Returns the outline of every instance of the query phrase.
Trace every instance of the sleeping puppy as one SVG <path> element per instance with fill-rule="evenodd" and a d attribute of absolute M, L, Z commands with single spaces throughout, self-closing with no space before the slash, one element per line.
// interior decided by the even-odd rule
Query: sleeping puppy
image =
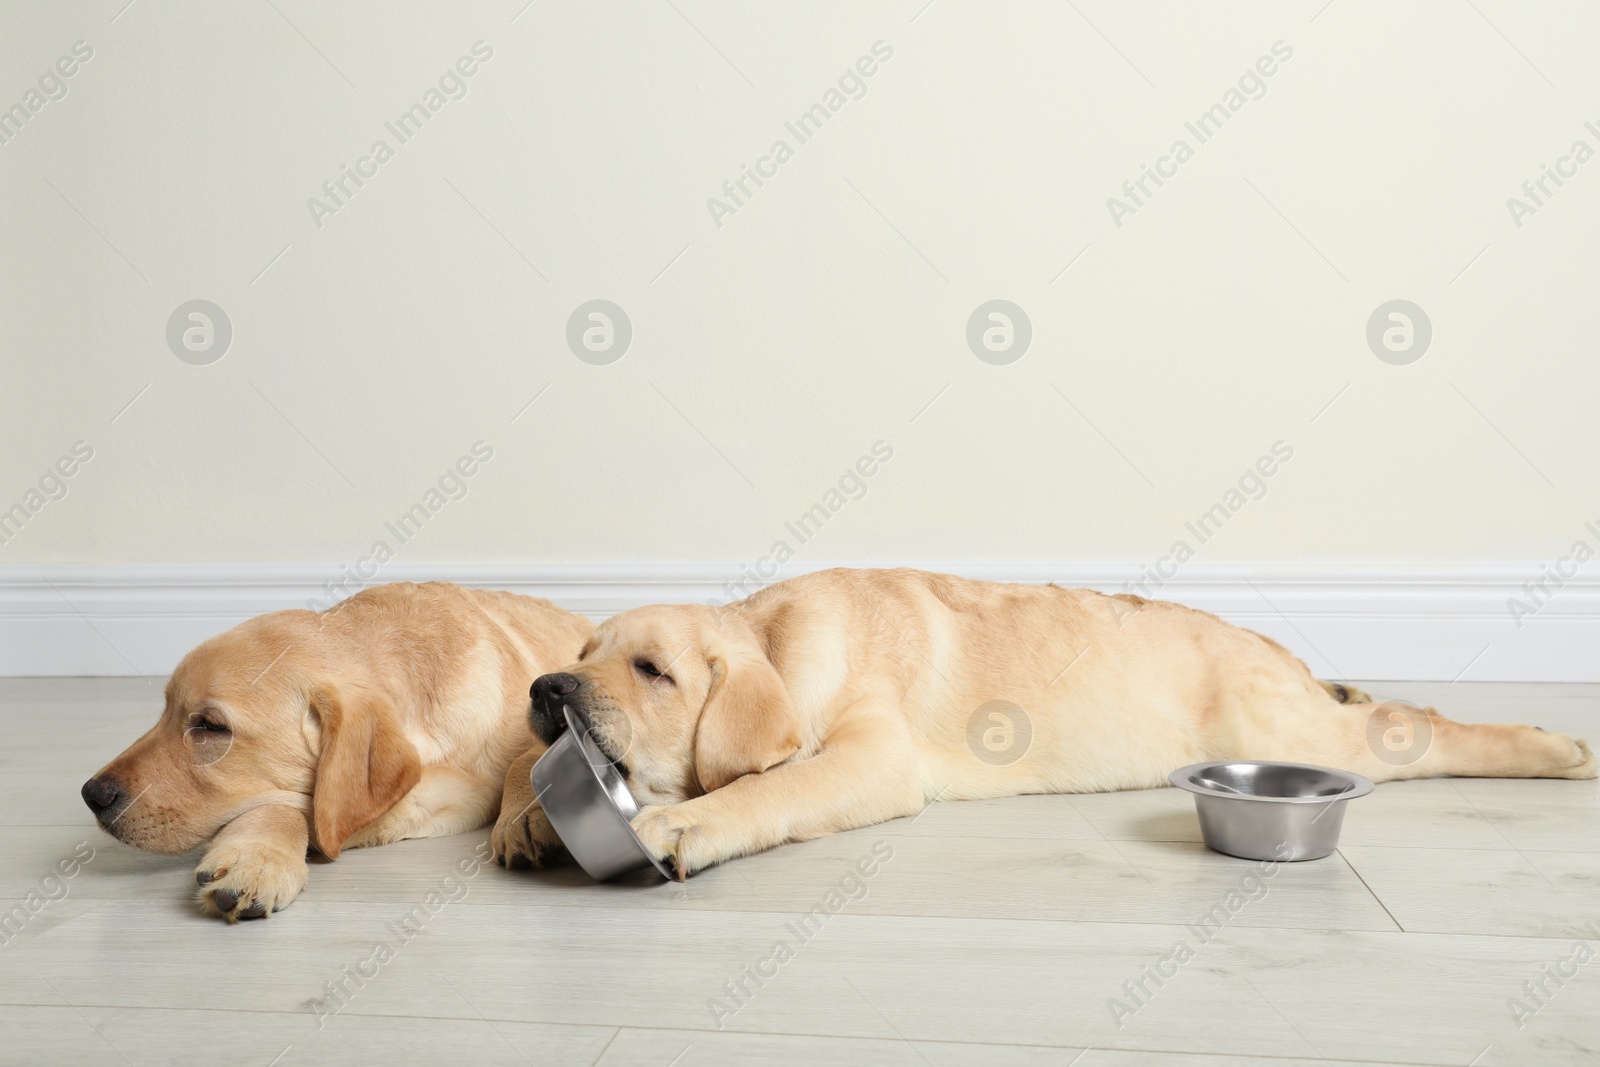
<path fill-rule="evenodd" d="M 528 681 L 575 655 L 594 628 L 588 621 L 540 599 L 437 583 L 382 585 L 360 592 L 325 612 L 286 611 L 260 616 L 200 645 L 183 659 L 166 687 L 164 710 L 157 725 L 87 782 L 81 794 L 103 828 L 129 845 L 173 855 L 206 846 L 196 871 L 202 909 L 231 920 L 264 917 L 287 906 L 305 887 L 308 843 L 333 860 L 345 848 L 463 832 L 487 825 L 500 807 L 508 766 L 526 752 L 529 764 L 545 747 L 530 740 L 525 721 Z"/>
<path fill-rule="evenodd" d="M 657 606 L 629 611 L 602 623 L 571 667 L 535 681 L 531 726 L 547 745 L 564 729 L 563 704 L 586 718 L 600 747 L 619 765 L 642 808 L 633 825 L 650 851 L 675 866 L 679 877 L 734 856 L 916 813 L 934 798 L 970 799 L 1028 794 L 1156 788 L 1178 766 L 1221 758 L 1281 760 L 1335 766 L 1381 780 L 1438 775 L 1595 778 L 1597 762 L 1584 742 L 1529 726 L 1459 724 L 1424 710 L 1432 741 L 1409 766 L 1390 763 L 1369 742 L 1369 721 L 1390 713 L 1361 693 L 1316 680 L 1303 663 L 1273 641 L 1202 612 L 1133 596 L 972 581 L 913 570 L 838 570 L 786 580 L 728 608 Z"/>

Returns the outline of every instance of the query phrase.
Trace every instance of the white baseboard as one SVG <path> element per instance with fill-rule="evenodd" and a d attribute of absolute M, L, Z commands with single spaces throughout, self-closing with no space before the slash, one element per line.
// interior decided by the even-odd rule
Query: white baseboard
<path fill-rule="evenodd" d="M 1510 598 L 1526 598 L 1522 584 L 1540 575 L 1539 565 L 1505 565 L 1436 570 L 1296 569 L 1271 566 L 1192 566 L 1151 594 L 1201 608 L 1273 637 L 1300 655 L 1323 677 L 1373 680 L 1600 681 L 1600 581 L 1571 579 L 1519 625 L 1508 608 Z M 330 600 L 324 584 L 340 573 L 337 566 L 262 564 L 195 565 L 0 565 L 0 676 L 167 674 L 193 645 L 254 615 Z M 391 566 L 381 574 L 385 581 L 440 579 L 543 596 L 597 620 L 629 607 L 658 602 L 726 602 L 725 586 L 741 569 L 734 564 Z M 1139 572 L 1133 565 L 1058 563 L 924 563 L 917 566 L 995 580 L 1094 587 L 1114 593 Z M 816 568 L 794 567 L 780 578 Z"/>

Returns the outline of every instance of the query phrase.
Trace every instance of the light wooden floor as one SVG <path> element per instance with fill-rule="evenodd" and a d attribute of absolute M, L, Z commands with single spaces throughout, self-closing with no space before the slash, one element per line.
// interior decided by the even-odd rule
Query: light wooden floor
<path fill-rule="evenodd" d="M 1385 1062 L 1467 1066 L 1600 1062 L 1600 958 L 1586 963 L 1518 1029 L 1507 1003 L 1548 966 L 1566 967 L 1580 939 L 1600 953 L 1600 795 L 1594 782 L 1444 780 L 1388 785 L 1350 807 L 1340 852 L 1322 861 L 1286 866 L 1207 944 L 1186 927 L 1238 888 L 1252 865 L 1204 850 L 1188 796 L 1172 791 L 937 804 L 919 817 L 764 854 L 673 884 L 592 885 L 573 869 L 538 875 L 492 868 L 456 885 L 444 879 L 485 833 L 349 852 L 335 864 L 313 864 L 309 890 L 282 915 L 233 927 L 202 917 L 190 902 L 192 859 L 142 855 L 100 834 L 77 795 L 81 782 L 155 720 L 160 680 L 0 680 L 0 910 L 17 904 L 83 841 L 96 850 L 61 899 L 44 906 L 0 951 L 0 1063 L 289 1065 L 317 1063 L 626 1064 L 666 1067 L 737 1063 L 1190 1065 Z M 1466 721 L 1529 721 L 1600 740 L 1600 686 L 1375 684 L 1376 694 L 1431 703 Z M 894 852 L 849 902 L 804 944 L 788 926 L 819 903 L 875 845 Z M 1119 1027 L 1107 1003 L 1183 940 L 1194 955 Z M 782 940 L 793 952 L 719 1031 L 708 1002 L 767 958 Z M 439 889 L 453 896 L 404 944 L 392 927 Z M 316 1002 L 358 966 L 371 976 L 320 1022 Z M 393 958 L 370 966 L 380 944 Z"/>

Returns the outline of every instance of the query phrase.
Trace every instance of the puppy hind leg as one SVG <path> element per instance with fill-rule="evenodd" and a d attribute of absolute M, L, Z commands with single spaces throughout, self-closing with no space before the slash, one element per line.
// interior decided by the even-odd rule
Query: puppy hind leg
<path fill-rule="evenodd" d="M 1378 781 L 1435 776 L 1592 779 L 1597 776 L 1596 758 L 1585 741 L 1524 724 L 1471 724 L 1456 722 L 1429 708 L 1419 708 L 1397 702 L 1353 704 L 1343 709 L 1352 728 L 1359 729 L 1365 748 L 1363 766 L 1354 768 Z"/>

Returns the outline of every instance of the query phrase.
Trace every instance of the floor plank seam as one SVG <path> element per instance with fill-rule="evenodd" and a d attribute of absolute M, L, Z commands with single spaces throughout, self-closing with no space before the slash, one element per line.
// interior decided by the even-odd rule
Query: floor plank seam
<path fill-rule="evenodd" d="M 1032 1049 L 1068 1052 L 1090 1049 L 1107 1052 L 1273 1061 L 1307 1058 L 1263 1053 L 1201 1052 L 1188 1049 L 1147 1047 L 1140 1045 L 1111 1047 L 1100 1045 L 965 1040 L 917 1037 L 913 1038 L 762 1029 L 716 1030 L 684 1026 L 595 1023 L 473 1015 L 427 1015 L 362 1012 L 348 1009 L 340 1015 L 370 1020 L 431 1021 L 614 1030 L 612 1042 L 623 1030 L 737 1037 L 778 1037 L 835 1041 L 867 1041 L 890 1045 L 913 1044 Z M 256 1015 L 295 1018 L 311 1014 L 279 1009 L 231 1008 L 176 1008 L 165 1006 L 147 1007 L 79 1002 L 75 1006 L 82 1009 L 129 1011 L 203 1012 L 231 1015 L 243 1012 Z M 1395 1059 L 1377 1060 L 1339 1056 L 1336 1062 L 1411 1067 L 1461 1067 L 1451 1061 Z M 71 1010 L 60 1002 L 12 1004 L 0 1000 L 0 1005 Z"/>
<path fill-rule="evenodd" d="M 1406 933 L 1405 928 L 1393 914 L 1388 907 L 1373 889 L 1344 853 L 1343 848 L 1339 848 L 1335 850 L 1339 855 L 1341 860 L 1361 882 L 1367 891 L 1385 912 L 1394 924 L 1398 932 Z"/>

